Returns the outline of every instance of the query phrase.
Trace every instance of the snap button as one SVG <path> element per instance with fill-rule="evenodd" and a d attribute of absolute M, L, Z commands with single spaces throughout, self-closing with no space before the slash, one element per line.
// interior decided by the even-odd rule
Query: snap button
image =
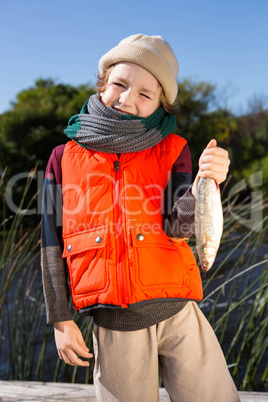
<path fill-rule="evenodd" d="M 67 249 L 68 252 L 71 251 L 72 247 L 73 246 L 69 245 L 68 244 Z"/>
<path fill-rule="evenodd" d="M 139 234 L 138 233 L 137 238 L 139 241 L 143 241 L 144 239 L 144 235 L 143 234 Z"/>
<path fill-rule="evenodd" d="M 99 236 L 95 239 L 96 243 L 101 243 L 102 239 L 103 238 Z"/>

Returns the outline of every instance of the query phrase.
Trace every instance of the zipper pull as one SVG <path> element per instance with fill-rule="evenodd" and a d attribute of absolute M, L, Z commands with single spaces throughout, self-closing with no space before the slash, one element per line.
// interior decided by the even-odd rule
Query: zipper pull
<path fill-rule="evenodd" d="M 119 160 L 118 160 L 114 162 L 114 170 L 113 168 L 114 172 L 119 172 Z"/>

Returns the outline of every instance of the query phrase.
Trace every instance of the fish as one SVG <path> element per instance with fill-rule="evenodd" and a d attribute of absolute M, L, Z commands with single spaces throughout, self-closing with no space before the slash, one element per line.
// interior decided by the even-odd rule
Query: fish
<path fill-rule="evenodd" d="M 207 272 L 212 266 L 215 260 L 219 248 L 223 230 L 223 214 L 220 191 L 218 184 L 211 178 L 206 178 L 200 177 L 197 183 L 196 189 L 195 206 L 195 234 L 197 251 L 202 271 Z"/>

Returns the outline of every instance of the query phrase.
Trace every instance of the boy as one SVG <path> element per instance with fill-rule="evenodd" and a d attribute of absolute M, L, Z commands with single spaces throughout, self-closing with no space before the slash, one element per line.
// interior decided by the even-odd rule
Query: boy
<path fill-rule="evenodd" d="M 195 186 L 199 176 L 211 177 L 219 184 L 226 179 L 230 159 L 226 151 L 217 147 L 215 140 L 210 141 L 199 161 L 199 172 L 192 186 L 185 192 L 191 181 L 191 165 L 189 149 L 185 139 L 171 133 L 175 128 L 174 110 L 177 87 L 178 62 L 170 46 L 162 37 L 138 34 L 126 38 L 101 58 L 99 65 L 98 94 L 92 96 L 82 109 L 81 114 L 72 117 L 65 132 L 72 141 L 55 149 L 49 161 L 45 179 L 42 240 L 42 269 L 48 321 L 54 324 L 56 345 L 60 358 L 70 365 L 89 366 L 87 361 L 92 355 L 85 344 L 80 331 L 72 319 L 68 304 L 67 270 L 69 278 L 73 303 L 79 314 L 92 315 L 94 320 L 94 348 L 95 356 L 94 383 L 98 401 L 158 401 L 158 360 L 162 379 L 172 401 L 237 402 L 239 398 L 227 368 L 225 360 L 213 331 L 196 304 L 202 297 L 202 286 L 198 267 L 189 246 L 183 239 L 191 236 L 193 232 Z M 164 196 L 171 175 L 173 203 L 169 236 L 164 231 L 164 224 L 162 216 Z M 56 224 L 62 216 L 62 227 Z"/>

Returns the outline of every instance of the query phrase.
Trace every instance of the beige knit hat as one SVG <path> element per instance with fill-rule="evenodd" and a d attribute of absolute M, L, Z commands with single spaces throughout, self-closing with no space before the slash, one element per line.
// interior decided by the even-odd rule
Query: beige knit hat
<path fill-rule="evenodd" d="M 120 62 L 131 62 L 139 65 L 149 71 L 160 83 L 167 99 L 170 103 L 174 102 L 177 95 L 178 88 L 176 79 L 179 68 L 178 62 L 172 49 L 168 43 L 160 36 L 151 36 L 140 34 L 136 34 L 128 37 L 119 42 L 119 44 L 106 53 L 99 61 L 99 72 L 101 77 L 109 67 L 114 64 Z"/>

